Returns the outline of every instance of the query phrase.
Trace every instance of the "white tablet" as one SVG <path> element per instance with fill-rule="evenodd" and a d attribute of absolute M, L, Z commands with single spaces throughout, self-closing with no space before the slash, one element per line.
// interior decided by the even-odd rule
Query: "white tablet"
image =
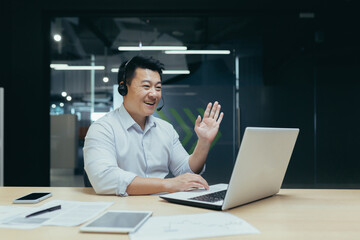
<path fill-rule="evenodd" d="M 89 223 L 88 223 L 80 228 L 80 232 L 101 232 L 120 233 L 124 233 L 135 232 L 153 213 L 149 211 L 126 211 L 120 210 L 122 211 L 108 211 L 98 217 Z"/>

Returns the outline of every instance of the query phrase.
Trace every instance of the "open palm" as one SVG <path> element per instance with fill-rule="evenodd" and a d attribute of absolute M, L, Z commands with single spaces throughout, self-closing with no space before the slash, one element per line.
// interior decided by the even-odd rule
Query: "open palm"
<path fill-rule="evenodd" d="M 212 108 L 212 103 L 209 103 L 204 113 L 204 114 L 202 121 L 200 115 L 196 120 L 194 129 L 199 139 L 208 141 L 210 143 L 213 141 L 216 136 L 221 122 L 224 114 L 220 112 L 221 107 L 218 102 L 215 102 Z"/>

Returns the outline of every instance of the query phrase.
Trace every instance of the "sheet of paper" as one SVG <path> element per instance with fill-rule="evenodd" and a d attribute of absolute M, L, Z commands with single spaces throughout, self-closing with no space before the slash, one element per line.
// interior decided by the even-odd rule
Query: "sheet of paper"
<path fill-rule="evenodd" d="M 24 218 L 22 217 L 33 212 L 39 208 L 29 207 L 8 206 L 0 206 L 0 227 L 5 228 L 27 229 L 32 229 L 41 226 L 41 223 L 34 223 L 36 222 L 31 223 L 27 223 L 23 224 L 20 222 L 13 224 L 11 222 L 17 218 Z"/>
<path fill-rule="evenodd" d="M 131 240 L 141 240 L 145 239 L 150 240 L 154 239 L 159 240 L 167 239 L 167 240 L 200 238 L 249 234 L 256 234 L 260 233 L 257 229 L 245 221 L 229 213 L 218 212 L 210 213 L 185 215 L 165 216 L 158 216 L 152 217 L 136 232 L 130 235 Z"/>
<path fill-rule="evenodd" d="M 113 204 L 113 202 L 86 202 L 64 201 L 57 200 L 55 201 L 49 202 L 49 208 L 51 203 L 54 205 L 61 205 L 65 211 L 52 218 L 43 224 L 44 225 L 72 226 L 76 226 L 81 224 L 93 218 L 105 210 Z"/>
<path fill-rule="evenodd" d="M 4 210 L 2 211 L 6 213 L 6 217 L 0 217 L 0 227 L 27 229 L 35 228 L 44 225 L 67 226 L 76 226 L 81 224 L 93 218 L 105 210 L 114 203 L 112 202 L 89 202 L 71 201 L 55 200 L 45 204 L 40 207 L 10 207 L 2 206 Z M 56 205 L 61 205 L 61 209 L 54 211 L 27 218 L 25 216 L 29 214 L 40 210 L 49 208 Z"/>

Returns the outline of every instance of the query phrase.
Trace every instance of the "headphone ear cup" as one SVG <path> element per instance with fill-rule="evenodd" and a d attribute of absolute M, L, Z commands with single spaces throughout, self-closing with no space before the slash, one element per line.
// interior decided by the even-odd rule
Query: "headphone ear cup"
<path fill-rule="evenodd" d="M 119 84 L 118 89 L 119 94 L 123 96 L 125 96 L 127 94 L 128 90 L 126 85 L 124 84 Z"/>

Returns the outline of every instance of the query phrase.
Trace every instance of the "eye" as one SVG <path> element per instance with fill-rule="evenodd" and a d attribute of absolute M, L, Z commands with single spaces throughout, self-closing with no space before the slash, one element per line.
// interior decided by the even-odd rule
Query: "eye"
<path fill-rule="evenodd" d="M 150 88 L 150 85 L 143 85 L 144 88 Z"/>

